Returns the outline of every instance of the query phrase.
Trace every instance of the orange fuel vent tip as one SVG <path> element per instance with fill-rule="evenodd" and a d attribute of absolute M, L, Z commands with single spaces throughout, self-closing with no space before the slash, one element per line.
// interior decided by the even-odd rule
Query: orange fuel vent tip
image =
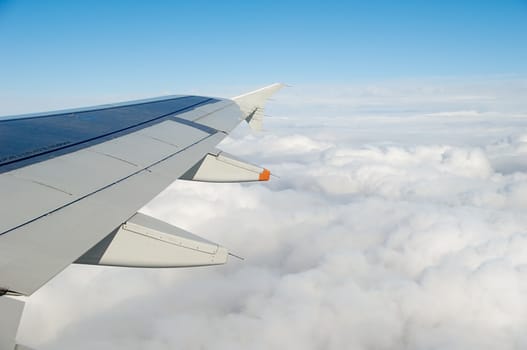
<path fill-rule="evenodd" d="M 259 181 L 268 181 L 270 178 L 271 172 L 269 170 L 264 168 L 262 172 L 259 175 Z"/>

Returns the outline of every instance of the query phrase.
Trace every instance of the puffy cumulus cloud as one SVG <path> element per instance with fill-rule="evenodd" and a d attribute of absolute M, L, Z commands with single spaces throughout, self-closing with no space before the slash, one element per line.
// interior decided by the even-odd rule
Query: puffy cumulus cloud
<path fill-rule="evenodd" d="M 514 349 L 527 347 L 527 226 L 527 174 L 524 169 L 527 119 L 490 109 L 486 101 L 469 101 L 474 112 L 445 115 L 452 107 L 448 98 L 438 104 L 429 102 L 427 89 L 421 102 L 429 107 L 431 116 L 388 106 L 380 112 L 349 112 L 348 116 L 333 114 L 305 117 L 312 112 L 310 103 L 282 115 L 288 104 L 301 99 L 312 101 L 309 91 L 303 90 L 270 107 L 269 114 L 282 116 L 268 119 L 267 128 L 273 131 L 257 135 L 238 130 L 220 146 L 229 152 L 271 168 L 279 177 L 265 184 L 209 184 L 178 181 L 144 208 L 145 212 L 223 244 L 246 259 L 218 267 L 171 270 L 134 270 L 72 266 L 33 296 L 28 304 L 21 329 L 20 340 L 39 349 L 171 349 L 270 349 Z M 321 96 L 336 103 L 346 96 Z M 417 109 L 424 110 L 418 97 L 412 96 Z M 387 94 L 382 88 L 370 94 Z M 347 101 L 339 106 L 345 111 Z"/>

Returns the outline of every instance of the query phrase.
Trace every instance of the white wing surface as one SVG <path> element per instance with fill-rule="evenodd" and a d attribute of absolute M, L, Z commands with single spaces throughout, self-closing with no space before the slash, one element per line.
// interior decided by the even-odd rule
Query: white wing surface
<path fill-rule="evenodd" d="M 264 100 L 282 86 L 275 84 L 231 100 L 196 96 L 177 96 L 36 115 L 0 119 L 0 209 L 2 216 L 0 223 L 0 296 L 0 314 L 13 322 L 0 322 L 0 350 L 14 348 L 14 340 L 3 333 L 12 333 L 12 323 L 18 324 L 21 310 L 8 294 L 28 296 L 73 262 L 104 265 L 155 267 L 197 266 L 218 264 L 226 262 L 226 249 L 171 225 L 135 213 L 177 178 L 201 181 L 228 182 L 268 180 L 268 170 L 248 164 L 222 153 L 216 147 L 243 119 L 253 126 L 260 126 Z"/>

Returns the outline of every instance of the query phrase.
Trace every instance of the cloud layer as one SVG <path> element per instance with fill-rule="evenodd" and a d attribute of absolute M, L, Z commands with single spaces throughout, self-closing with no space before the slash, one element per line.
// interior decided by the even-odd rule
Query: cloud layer
<path fill-rule="evenodd" d="M 19 340 L 40 349 L 211 349 L 497 349 L 527 348 L 527 215 L 527 106 L 518 95 L 525 82 L 486 82 L 436 82 L 431 86 L 408 81 L 401 88 L 394 85 L 332 88 L 318 91 L 312 88 L 290 89 L 270 107 L 266 133 L 253 135 L 241 128 L 220 146 L 227 151 L 272 169 L 279 177 L 264 185 L 214 184 L 176 182 L 151 203 L 143 211 L 222 244 L 247 259 L 219 267 L 171 270 L 130 270 L 72 266 L 29 299 Z"/>

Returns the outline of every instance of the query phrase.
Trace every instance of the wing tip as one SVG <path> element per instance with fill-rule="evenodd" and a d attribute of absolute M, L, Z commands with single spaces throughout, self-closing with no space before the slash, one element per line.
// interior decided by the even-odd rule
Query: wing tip
<path fill-rule="evenodd" d="M 268 98 L 286 85 L 282 83 L 275 83 L 256 90 L 231 98 L 239 106 L 244 118 L 253 130 L 258 131 L 262 129 L 263 112 L 264 106 Z"/>

